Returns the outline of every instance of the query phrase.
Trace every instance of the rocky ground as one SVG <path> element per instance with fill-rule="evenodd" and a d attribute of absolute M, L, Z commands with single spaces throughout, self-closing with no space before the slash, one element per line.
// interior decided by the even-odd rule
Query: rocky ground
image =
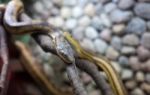
<path fill-rule="evenodd" d="M 108 58 L 116 69 L 124 82 L 124 84 L 130 93 L 129 95 L 150 95 L 150 0 L 38 0 L 33 6 L 33 8 L 36 13 L 33 18 L 41 18 L 41 16 L 51 24 L 59 28 L 67 29 L 73 36 L 76 39 L 80 42 L 81 46 L 88 50 L 89 50 L 98 54 L 101 54 Z M 83 79 L 85 82 L 89 82 L 92 80 L 85 73 Z M 99 95 L 99 92 L 96 90 L 91 90 L 91 95 Z M 49 66 L 45 66 L 46 70 L 49 70 Z M 92 89 L 92 87 L 89 86 L 89 89 Z"/>

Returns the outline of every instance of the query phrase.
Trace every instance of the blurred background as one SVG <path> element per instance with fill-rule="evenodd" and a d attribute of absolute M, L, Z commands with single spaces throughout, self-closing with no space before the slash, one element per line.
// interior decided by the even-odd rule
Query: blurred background
<path fill-rule="evenodd" d="M 79 41 L 82 47 L 87 50 L 93 52 L 98 55 L 102 55 L 109 59 L 114 67 L 117 71 L 121 77 L 127 90 L 129 91 L 129 95 L 150 95 L 150 0 L 23 0 L 25 5 L 26 13 L 34 19 L 40 19 L 48 22 L 58 28 L 66 30 L 71 33 L 74 38 Z M 36 43 L 29 35 L 21 36 L 15 38 L 19 39 L 29 46 L 40 67 L 48 78 L 55 81 L 54 82 L 59 85 L 65 86 L 69 89 L 71 89 L 70 84 L 69 84 L 65 70 L 65 65 L 56 57 L 48 53 L 45 53 Z M 85 73 L 81 73 L 81 77 L 90 95 L 102 95 L 95 85 L 90 76 Z M 1 3 L 5 3 L 10 0 L 1 0 Z M 36 94 L 31 95 L 45 95 L 40 93 Z M 22 94 L 25 95 L 30 95 L 28 94 Z M 27 88 L 31 90 L 28 86 Z M 39 90 L 31 89 L 37 91 Z"/>

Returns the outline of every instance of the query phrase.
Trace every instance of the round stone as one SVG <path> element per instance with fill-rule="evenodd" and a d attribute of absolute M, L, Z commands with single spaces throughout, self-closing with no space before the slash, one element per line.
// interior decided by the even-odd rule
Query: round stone
<path fill-rule="evenodd" d="M 72 30 L 76 28 L 77 24 L 77 23 L 76 19 L 69 19 L 65 22 L 67 23 L 65 24 L 67 29 Z"/>
<path fill-rule="evenodd" d="M 82 27 L 78 27 L 74 29 L 73 30 L 72 34 L 74 38 L 80 41 L 81 40 L 84 38 L 84 28 Z"/>
<path fill-rule="evenodd" d="M 100 16 L 101 21 L 105 27 L 110 28 L 112 24 L 108 16 L 107 15 L 102 13 Z"/>
<path fill-rule="evenodd" d="M 96 16 L 94 16 L 91 21 L 91 26 L 93 27 L 99 31 L 103 30 L 104 28 L 103 22 L 101 21 L 100 17 Z"/>
<path fill-rule="evenodd" d="M 137 71 L 141 69 L 141 67 L 140 63 L 138 59 L 139 58 L 135 56 L 131 56 L 129 59 L 129 64 L 132 70 Z"/>
<path fill-rule="evenodd" d="M 143 72 L 139 71 L 135 74 L 135 78 L 137 82 L 143 82 L 145 77 Z"/>
<path fill-rule="evenodd" d="M 150 83 L 150 73 L 147 73 L 145 76 L 145 81 L 149 83 Z"/>
<path fill-rule="evenodd" d="M 54 26 L 59 28 L 63 27 L 64 23 L 65 23 L 63 19 L 60 17 L 56 17 L 54 20 Z"/>
<path fill-rule="evenodd" d="M 77 6 L 75 6 L 72 10 L 72 15 L 73 17 L 78 18 L 82 16 L 83 15 L 83 11 L 81 7 Z"/>
<path fill-rule="evenodd" d="M 150 59 L 150 51 L 142 46 L 139 46 L 137 49 L 137 53 L 139 60 L 144 61 L 148 59 L 149 57 Z"/>
<path fill-rule="evenodd" d="M 94 28 L 89 26 L 89 27 L 86 28 L 85 32 L 85 36 L 90 39 L 94 39 L 98 37 L 98 33 Z"/>
<path fill-rule="evenodd" d="M 75 6 L 77 4 L 77 0 L 63 0 L 63 2 L 62 2 L 64 6 Z"/>
<path fill-rule="evenodd" d="M 138 17 L 134 17 L 128 24 L 125 30 L 126 32 L 131 33 L 140 34 L 146 31 L 146 22 L 142 19 Z"/>
<path fill-rule="evenodd" d="M 125 27 L 125 25 L 123 24 L 116 24 L 112 26 L 112 30 L 114 34 L 120 35 L 123 34 Z"/>
<path fill-rule="evenodd" d="M 118 60 L 119 64 L 122 66 L 128 66 L 129 64 L 128 58 L 125 56 L 120 56 Z"/>
<path fill-rule="evenodd" d="M 111 30 L 109 29 L 104 29 L 102 32 L 101 30 L 100 37 L 101 38 L 106 41 L 109 42 L 111 39 Z"/>
<path fill-rule="evenodd" d="M 128 80 L 133 78 L 133 71 L 129 69 L 125 69 L 122 71 L 121 78 L 124 80 Z"/>
<path fill-rule="evenodd" d="M 86 73 L 82 73 L 81 76 L 81 78 L 84 84 L 90 84 L 88 83 L 92 82 L 92 78 L 87 74 Z"/>
<path fill-rule="evenodd" d="M 111 21 L 115 23 L 119 23 L 126 22 L 130 20 L 133 14 L 131 13 L 133 12 L 128 11 L 124 11 L 117 9 L 115 10 L 110 13 L 110 17 Z"/>
<path fill-rule="evenodd" d="M 120 37 L 116 36 L 114 36 L 111 41 L 111 45 L 114 49 L 119 50 L 122 48 L 122 42 Z"/>
<path fill-rule="evenodd" d="M 95 11 L 95 7 L 92 3 L 88 3 L 85 7 L 84 9 L 84 13 L 89 16 L 92 17 L 94 16 L 96 12 Z"/>
<path fill-rule="evenodd" d="M 117 8 L 117 5 L 116 4 L 111 2 L 112 3 L 107 3 L 104 7 L 104 9 L 105 13 L 109 13 Z"/>
<path fill-rule="evenodd" d="M 149 95 L 150 93 L 150 84 L 149 84 L 145 82 L 146 83 L 142 83 L 140 87 L 141 87 L 141 89 L 147 93 Z"/>
<path fill-rule="evenodd" d="M 122 68 L 121 67 L 117 62 L 113 61 L 111 61 L 111 64 L 117 72 L 119 74 L 122 72 Z"/>
<path fill-rule="evenodd" d="M 134 47 L 127 46 L 123 46 L 121 50 L 121 53 L 125 55 L 128 55 L 135 54 L 136 51 Z"/>
<path fill-rule="evenodd" d="M 131 95 L 145 95 L 143 91 L 144 90 L 142 90 L 139 88 L 135 88 L 131 93 Z"/>
<path fill-rule="evenodd" d="M 117 59 L 119 56 L 119 52 L 114 49 L 115 48 L 109 47 L 108 47 L 106 51 L 106 57 L 111 60 L 117 60 Z"/>
<path fill-rule="evenodd" d="M 134 11 L 136 15 L 140 17 L 145 19 L 149 19 L 150 21 L 150 9 L 149 11 L 150 7 L 150 4 L 148 3 L 137 3 L 134 8 Z"/>
<path fill-rule="evenodd" d="M 78 21 L 79 26 L 85 27 L 89 25 L 90 25 L 91 21 L 90 17 L 86 16 L 82 16 Z"/>
<path fill-rule="evenodd" d="M 137 84 L 135 80 L 129 80 L 125 82 L 125 85 L 127 89 L 131 90 L 136 89 L 134 88 L 138 85 Z"/>
<path fill-rule="evenodd" d="M 97 52 L 101 54 L 105 54 L 106 51 L 108 46 L 106 42 L 100 39 L 95 39 L 94 41 L 94 45 Z"/>
<path fill-rule="evenodd" d="M 71 9 L 68 7 L 62 7 L 60 11 L 61 13 L 61 17 L 65 18 L 64 19 L 72 17 L 71 16 Z"/>
<path fill-rule="evenodd" d="M 92 41 L 89 39 L 83 39 L 83 42 L 82 40 L 81 45 L 85 50 L 95 52 L 95 48 Z"/>
<path fill-rule="evenodd" d="M 131 46 L 137 46 L 139 43 L 139 39 L 136 35 L 132 34 L 128 34 L 124 36 L 122 40 L 123 44 Z"/>
<path fill-rule="evenodd" d="M 119 8 L 124 10 L 127 9 L 131 8 L 134 4 L 136 2 L 133 0 L 120 0 L 118 4 L 118 6 Z"/>
<path fill-rule="evenodd" d="M 143 34 L 141 39 L 141 43 L 145 48 L 150 49 L 150 33 L 147 33 L 147 32 Z"/>

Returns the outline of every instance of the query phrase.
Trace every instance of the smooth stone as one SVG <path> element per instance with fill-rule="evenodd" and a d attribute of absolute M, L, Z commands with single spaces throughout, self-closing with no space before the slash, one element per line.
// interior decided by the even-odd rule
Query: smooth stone
<path fill-rule="evenodd" d="M 89 0 L 77 0 L 78 7 L 79 6 L 83 7 L 81 8 L 85 7 L 85 4 L 86 6 Z"/>
<path fill-rule="evenodd" d="M 142 68 L 139 66 L 141 66 L 137 56 L 131 56 L 129 59 L 129 64 L 132 70 L 137 71 L 138 71 Z"/>
<path fill-rule="evenodd" d="M 118 7 L 121 9 L 125 10 L 131 8 L 135 3 L 135 1 L 133 0 L 120 0 L 118 4 Z"/>
<path fill-rule="evenodd" d="M 53 4 L 54 5 L 58 6 L 62 6 L 63 2 L 63 0 L 50 0 Z"/>
<path fill-rule="evenodd" d="M 70 20 L 69 18 L 66 22 L 66 24 L 65 24 L 67 29 L 72 30 L 76 28 L 77 24 L 77 20 L 72 18 Z"/>
<path fill-rule="evenodd" d="M 146 32 L 143 34 L 142 35 L 141 40 L 141 44 L 146 48 L 150 50 L 150 33 Z"/>
<path fill-rule="evenodd" d="M 118 60 L 118 63 L 122 66 L 128 66 L 129 64 L 129 60 L 128 62 L 129 59 L 125 56 L 120 56 Z"/>
<path fill-rule="evenodd" d="M 148 3 L 137 3 L 134 8 L 134 11 L 136 15 L 142 18 L 150 20 L 150 10 L 149 10 L 150 8 L 150 4 Z"/>
<path fill-rule="evenodd" d="M 104 6 L 100 3 L 98 3 L 98 5 L 97 3 L 95 7 L 96 15 L 100 15 L 103 11 L 104 9 L 103 8 Z"/>
<path fill-rule="evenodd" d="M 95 91 L 91 91 L 90 90 L 89 95 L 103 95 L 101 94 L 100 93 L 98 90 L 93 90 Z"/>
<path fill-rule="evenodd" d="M 64 6 L 75 6 L 77 4 L 77 0 L 63 0 L 63 2 L 62 2 Z"/>
<path fill-rule="evenodd" d="M 149 83 L 150 83 L 150 73 L 147 73 L 145 76 L 145 81 Z"/>
<path fill-rule="evenodd" d="M 33 8 L 34 8 L 36 12 L 40 13 L 43 12 L 44 8 L 44 6 L 43 6 L 41 1 L 38 1 L 33 4 Z"/>
<path fill-rule="evenodd" d="M 115 60 L 113 61 L 117 60 L 117 59 L 119 56 L 119 52 L 114 49 L 115 48 L 109 47 L 108 47 L 106 51 L 106 57 L 111 60 Z"/>
<path fill-rule="evenodd" d="M 131 11 L 121 11 L 123 10 L 115 9 L 117 10 L 113 10 L 110 14 L 110 18 L 113 23 L 122 23 L 126 22 L 130 20 L 132 16 L 133 15 Z"/>
<path fill-rule="evenodd" d="M 60 10 L 58 8 L 54 7 L 55 8 L 51 8 L 50 13 L 50 17 L 53 16 L 59 16 L 60 14 Z"/>
<path fill-rule="evenodd" d="M 109 28 L 113 25 L 112 24 L 107 14 L 103 14 L 103 12 L 100 16 L 100 18 L 102 22 L 105 27 Z"/>
<path fill-rule="evenodd" d="M 96 12 L 94 4 L 90 3 L 88 3 L 85 7 L 84 9 L 84 13 L 89 16 L 92 17 L 94 16 Z"/>
<path fill-rule="evenodd" d="M 85 27 L 89 25 L 90 25 L 91 21 L 91 18 L 90 17 L 85 15 L 86 16 L 82 16 L 78 21 L 79 26 L 81 26 Z"/>
<path fill-rule="evenodd" d="M 142 90 L 139 88 L 135 88 L 135 89 L 131 91 L 131 95 L 145 95 L 143 91 L 144 90 Z"/>
<path fill-rule="evenodd" d="M 146 95 L 149 95 L 150 93 L 150 84 L 146 83 L 142 83 L 140 87 L 142 87 L 140 88 L 148 94 Z"/>
<path fill-rule="evenodd" d="M 144 82 L 145 77 L 143 72 L 139 71 L 137 73 L 136 71 L 135 78 L 137 82 Z"/>
<path fill-rule="evenodd" d="M 146 22 L 142 19 L 138 17 L 135 17 L 132 19 L 131 20 L 128 24 L 125 30 L 127 33 L 131 33 L 140 34 L 146 31 Z"/>
<path fill-rule="evenodd" d="M 81 40 L 84 38 L 84 29 L 85 31 L 84 27 L 78 27 L 74 29 L 73 28 L 72 34 L 74 38 L 80 41 Z"/>
<path fill-rule="evenodd" d="M 81 7 L 77 6 L 75 6 L 72 10 L 72 15 L 74 18 L 78 18 L 82 16 L 83 15 L 83 11 Z"/>
<path fill-rule="evenodd" d="M 84 84 L 90 84 L 88 83 L 92 82 L 92 78 L 86 73 L 81 73 L 81 78 Z"/>
<path fill-rule="evenodd" d="M 63 7 L 60 9 L 60 13 L 61 17 L 64 17 L 62 18 L 66 19 L 71 17 L 71 8 L 67 7 Z"/>
<path fill-rule="evenodd" d="M 60 17 L 55 17 L 54 22 L 54 26 L 59 28 L 63 27 L 65 22 L 64 19 L 63 19 Z"/>
<path fill-rule="evenodd" d="M 147 29 L 150 30 L 150 21 L 147 21 Z"/>
<path fill-rule="evenodd" d="M 104 11 L 105 13 L 109 13 L 117 8 L 117 5 L 116 4 L 111 2 L 112 3 L 107 3 L 104 7 Z"/>
<path fill-rule="evenodd" d="M 120 37 L 116 36 L 113 36 L 111 42 L 111 46 L 115 49 L 119 51 L 120 49 L 121 51 L 122 46 L 122 42 Z"/>
<path fill-rule="evenodd" d="M 102 30 L 100 34 L 100 38 L 101 38 L 106 41 L 109 42 L 110 42 L 111 38 L 111 33 L 112 33 L 110 29 L 106 29 Z"/>
<path fill-rule="evenodd" d="M 123 24 L 116 24 L 112 26 L 112 30 L 114 34 L 119 35 L 123 34 L 124 33 L 125 25 Z"/>
<path fill-rule="evenodd" d="M 85 50 L 95 52 L 95 50 L 94 43 L 89 39 L 85 39 L 87 38 L 83 39 L 84 40 L 80 43 L 81 45 Z"/>
<path fill-rule="evenodd" d="M 105 28 L 102 21 L 101 21 L 100 17 L 96 16 L 94 16 L 91 21 L 91 26 L 98 30 L 99 31 L 103 30 Z"/>
<path fill-rule="evenodd" d="M 90 39 L 94 39 L 98 37 L 98 33 L 94 28 L 89 26 L 89 28 L 88 26 L 85 30 L 85 36 Z"/>
<path fill-rule="evenodd" d="M 135 54 L 136 51 L 134 47 L 127 46 L 123 46 L 121 50 L 121 53 L 125 55 L 128 55 Z"/>
<path fill-rule="evenodd" d="M 139 41 L 140 42 L 138 37 L 136 35 L 132 34 L 129 34 L 125 35 L 122 39 L 123 44 L 131 46 L 135 46 L 139 45 Z"/>
<path fill-rule="evenodd" d="M 137 84 L 135 80 L 129 80 L 125 82 L 125 87 L 130 90 L 132 90 L 136 88 Z"/>
<path fill-rule="evenodd" d="M 150 51 L 142 46 L 139 46 L 137 49 L 137 53 L 139 60 L 144 61 L 148 59 L 149 57 L 150 59 Z"/>
<path fill-rule="evenodd" d="M 119 74 L 121 74 L 122 70 L 121 66 L 117 63 L 119 62 L 111 61 L 111 64 L 117 72 Z"/>
<path fill-rule="evenodd" d="M 108 46 L 106 42 L 103 40 L 99 39 L 95 39 L 93 43 L 94 43 L 95 48 L 97 52 L 101 54 L 105 54 L 106 51 Z"/>
<path fill-rule="evenodd" d="M 134 74 L 133 75 L 133 71 L 129 69 L 124 69 L 122 72 L 121 77 L 123 80 L 127 80 L 132 79 Z"/>

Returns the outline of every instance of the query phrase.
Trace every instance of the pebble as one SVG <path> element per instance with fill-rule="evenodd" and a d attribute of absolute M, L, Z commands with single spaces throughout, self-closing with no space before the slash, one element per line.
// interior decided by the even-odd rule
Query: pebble
<path fill-rule="evenodd" d="M 72 15 L 74 18 L 78 18 L 82 16 L 83 15 L 83 11 L 81 7 L 77 6 L 75 6 L 72 10 Z"/>
<path fill-rule="evenodd" d="M 89 16 L 92 17 L 95 15 L 96 11 L 95 12 L 95 7 L 92 3 L 88 3 L 85 7 L 84 9 L 84 13 Z"/>
<path fill-rule="evenodd" d="M 66 6 L 75 6 L 77 4 L 77 0 L 63 0 L 63 5 Z"/>
<path fill-rule="evenodd" d="M 125 10 L 130 8 L 134 5 L 135 1 L 133 0 L 119 0 L 118 7 L 121 9 Z"/>
<path fill-rule="evenodd" d="M 137 73 L 136 71 L 135 78 L 137 82 L 144 82 L 145 78 L 144 73 L 140 71 L 138 71 Z"/>
<path fill-rule="evenodd" d="M 85 6 L 88 2 L 88 0 L 77 0 L 78 7 L 79 6 L 83 7 L 81 8 L 85 7 Z"/>
<path fill-rule="evenodd" d="M 130 20 L 132 16 L 133 15 L 131 11 L 124 11 L 117 9 L 113 11 L 110 13 L 110 18 L 113 23 L 121 23 L 126 22 Z"/>
<path fill-rule="evenodd" d="M 74 29 L 72 33 L 73 37 L 79 41 L 83 39 L 84 37 L 84 27 L 78 27 Z"/>
<path fill-rule="evenodd" d="M 102 13 L 100 16 L 100 18 L 103 24 L 106 28 L 110 28 L 112 25 L 111 21 L 109 19 L 108 15 Z"/>
<path fill-rule="evenodd" d="M 62 16 L 65 20 L 66 19 L 71 17 L 71 9 L 68 7 L 62 7 L 60 11 L 61 18 Z"/>
<path fill-rule="evenodd" d="M 131 95 L 145 95 L 143 91 L 144 90 L 142 90 L 139 88 L 135 88 L 131 93 Z"/>
<path fill-rule="evenodd" d="M 96 4 L 95 9 L 97 15 L 100 15 L 103 11 L 104 10 L 103 7 L 104 7 L 101 3 L 97 3 L 99 4 Z"/>
<path fill-rule="evenodd" d="M 140 42 L 138 37 L 134 34 L 129 34 L 125 35 L 122 39 L 122 43 L 126 45 L 133 46 L 137 46 L 139 43 Z"/>
<path fill-rule="evenodd" d="M 90 17 L 85 15 L 86 16 L 82 16 L 78 21 L 79 26 L 85 27 L 89 25 L 90 25 L 91 21 L 91 18 Z"/>
<path fill-rule="evenodd" d="M 111 33 L 112 33 L 110 29 L 106 29 L 102 30 L 100 34 L 100 38 L 101 38 L 106 41 L 109 42 L 110 42 L 111 38 Z"/>
<path fill-rule="evenodd" d="M 118 60 L 119 64 L 122 66 L 128 66 L 129 64 L 128 58 L 125 56 L 120 56 Z"/>
<path fill-rule="evenodd" d="M 91 91 L 90 90 L 89 95 L 103 95 L 101 94 L 100 93 L 98 90 L 93 90 L 95 91 Z"/>
<path fill-rule="evenodd" d="M 93 27 L 99 31 L 103 30 L 104 28 L 103 22 L 101 21 L 100 17 L 96 16 L 94 16 L 91 21 L 91 26 Z"/>
<path fill-rule="evenodd" d="M 94 52 L 95 50 L 95 48 L 92 41 L 89 39 L 84 38 L 82 42 L 81 41 L 81 46 L 85 49 L 89 51 L 90 51 Z M 88 44 L 88 48 L 87 46 Z"/>
<path fill-rule="evenodd" d="M 149 95 L 150 93 L 150 84 L 144 83 L 141 84 L 141 89 L 147 93 L 147 95 Z"/>
<path fill-rule="evenodd" d="M 63 21 L 65 20 L 60 17 L 55 17 L 54 22 L 54 26 L 59 28 L 63 27 L 65 22 Z"/>
<path fill-rule="evenodd" d="M 111 46 L 115 49 L 119 51 L 120 49 L 121 51 L 122 46 L 122 42 L 120 37 L 116 36 L 113 36 L 111 42 Z"/>
<path fill-rule="evenodd" d="M 149 31 L 150 29 L 150 21 L 147 21 L 147 27 Z"/>
<path fill-rule="evenodd" d="M 109 2 L 111 3 L 107 3 L 104 7 L 104 9 L 105 13 L 109 13 L 117 8 L 117 5 L 115 3 Z"/>
<path fill-rule="evenodd" d="M 140 63 L 137 56 L 131 56 L 129 59 L 129 64 L 132 69 L 132 70 L 137 71 L 141 69 L 140 64 Z"/>
<path fill-rule="evenodd" d="M 111 60 L 115 60 L 113 61 L 117 60 L 117 59 L 119 56 L 119 52 L 114 49 L 115 48 L 109 47 L 108 47 L 106 51 L 106 57 Z"/>
<path fill-rule="evenodd" d="M 147 73 L 145 76 L 145 81 L 149 83 L 150 85 L 150 73 Z"/>
<path fill-rule="evenodd" d="M 84 73 L 82 73 L 81 76 L 81 78 L 84 84 L 89 84 L 92 80 L 92 79 L 88 74 Z"/>
<path fill-rule="evenodd" d="M 144 32 L 146 33 L 142 34 L 141 41 L 141 43 L 145 48 L 150 49 L 150 33 Z"/>
<path fill-rule="evenodd" d="M 125 82 L 125 87 L 130 90 L 131 90 L 135 89 L 137 85 L 136 81 L 132 79 L 133 80 L 129 80 Z"/>
<path fill-rule="evenodd" d="M 72 30 L 76 28 L 77 24 L 77 20 L 72 18 L 69 19 L 68 18 L 65 25 L 67 29 Z"/>
<path fill-rule="evenodd" d="M 128 55 L 135 54 L 136 51 L 134 47 L 128 46 L 123 46 L 121 50 L 121 53 L 125 55 Z"/>
<path fill-rule="evenodd" d="M 142 19 L 138 17 L 134 17 L 128 24 L 125 30 L 127 33 L 131 33 L 140 34 L 146 31 L 146 22 Z"/>
<path fill-rule="evenodd" d="M 122 70 L 121 66 L 117 63 L 119 62 L 111 61 L 111 64 L 117 72 L 119 74 L 121 74 Z"/>
<path fill-rule="evenodd" d="M 106 42 L 103 40 L 99 39 L 95 39 L 93 43 L 94 43 L 95 48 L 97 52 L 101 54 L 105 54 L 106 51 L 108 46 Z"/>
<path fill-rule="evenodd" d="M 134 74 L 133 75 L 133 71 L 129 69 L 124 69 L 122 72 L 121 77 L 123 80 L 127 80 L 132 79 Z"/>
<path fill-rule="evenodd" d="M 125 25 L 123 24 L 116 24 L 112 26 L 112 30 L 114 34 L 119 35 L 123 34 L 124 33 Z"/>
<path fill-rule="evenodd" d="M 88 26 L 85 30 L 85 36 L 90 39 L 94 39 L 98 37 L 98 33 L 94 28 L 89 26 L 89 28 Z"/>
<path fill-rule="evenodd" d="M 137 53 L 139 60 L 143 61 L 147 60 L 150 56 L 150 51 L 142 46 L 139 46 L 137 49 Z"/>
<path fill-rule="evenodd" d="M 148 3 L 137 3 L 134 8 L 134 11 L 136 15 L 142 18 L 150 20 L 150 10 L 149 10 L 150 8 L 150 4 Z"/>

